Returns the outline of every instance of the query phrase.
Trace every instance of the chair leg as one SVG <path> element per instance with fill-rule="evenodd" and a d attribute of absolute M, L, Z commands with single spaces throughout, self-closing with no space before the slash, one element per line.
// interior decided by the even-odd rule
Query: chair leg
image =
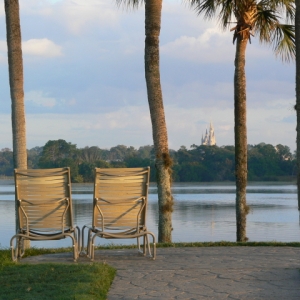
<path fill-rule="evenodd" d="M 76 243 L 73 242 L 73 258 L 74 262 L 77 262 L 78 256 L 77 247 Z"/>
<path fill-rule="evenodd" d="M 141 252 L 140 247 L 140 241 L 138 236 L 137 239 L 137 244 L 138 252 Z"/>
<path fill-rule="evenodd" d="M 137 237 L 137 243 L 138 253 L 142 255 L 145 255 L 144 246 L 143 244 L 143 250 L 141 248 L 141 244 L 140 239 L 143 237 Z M 143 238 L 143 243 L 145 242 Z"/>
<path fill-rule="evenodd" d="M 81 232 L 79 227 L 77 225 L 75 228 L 75 236 L 77 243 L 77 253 L 79 256 L 81 245 Z"/>
<path fill-rule="evenodd" d="M 12 261 L 15 261 L 13 262 L 17 261 L 18 257 L 18 250 L 17 243 L 18 245 L 17 239 L 19 239 L 15 236 L 14 235 L 11 239 L 10 244 L 11 249 Z M 16 243 L 16 247 L 14 247 L 14 242 L 13 244 L 14 239 Z"/>
<path fill-rule="evenodd" d="M 96 233 L 90 240 L 91 244 L 90 246 L 91 256 L 90 254 L 91 261 L 94 261 L 94 252 L 95 248 L 94 244 L 95 242 L 95 238 L 97 237 Z M 91 230 L 90 231 L 91 233 Z"/>
<path fill-rule="evenodd" d="M 18 258 L 22 258 L 25 253 L 25 244 L 24 239 L 23 237 L 19 237 L 17 240 L 17 246 Z"/>
<path fill-rule="evenodd" d="M 74 261 L 77 261 L 78 258 L 80 253 L 80 245 L 81 241 L 80 237 L 81 239 L 80 228 L 77 226 L 76 226 L 73 233 L 72 237 L 73 241 L 74 253 L 73 258 L 74 256 Z"/>
<path fill-rule="evenodd" d="M 90 257 L 91 259 L 92 253 L 92 231 L 90 228 L 88 232 L 87 247 L 87 253 L 88 257 Z"/>
<path fill-rule="evenodd" d="M 78 246 L 76 238 L 76 234 L 75 231 L 72 235 L 72 233 L 65 235 L 68 236 L 72 239 L 73 254 L 73 258 L 74 262 L 77 262 L 78 256 Z"/>
<path fill-rule="evenodd" d="M 13 261 L 17 261 L 19 259 L 23 256 L 25 252 L 24 237 L 18 235 L 14 235 L 11 239 L 10 241 L 10 245 L 11 249 L 12 259 Z M 14 239 L 15 241 L 15 247 L 14 244 Z"/>
<path fill-rule="evenodd" d="M 81 244 L 81 251 L 80 253 L 82 256 L 86 254 L 85 252 L 84 245 L 84 234 L 86 228 L 88 228 L 84 225 L 82 229 Z"/>
<path fill-rule="evenodd" d="M 152 237 L 153 251 L 152 256 L 151 253 L 149 253 L 152 257 L 153 260 L 157 259 L 156 258 L 156 240 L 154 235 L 155 234 L 149 233 Z M 150 248 L 150 243 L 149 245 L 149 250 Z"/>
<path fill-rule="evenodd" d="M 147 234 L 143 236 L 143 254 L 145 257 L 146 253 L 146 243 L 148 246 L 149 242 L 148 239 Z"/>
<path fill-rule="evenodd" d="M 81 245 L 80 256 L 86 256 L 87 254 L 87 252 L 85 252 L 84 245 L 84 234 L 86 228 L 88 228 L 84 225 L 82 228 L 81 233 Z"/>

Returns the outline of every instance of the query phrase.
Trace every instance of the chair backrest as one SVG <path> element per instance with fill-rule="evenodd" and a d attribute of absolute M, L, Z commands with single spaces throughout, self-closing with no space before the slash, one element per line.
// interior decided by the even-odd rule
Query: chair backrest
<path fill-rule="evenodd" d="M 93 226 L 95 227 L 102 228 L 102 230 L 112 230 L 128 228 L 140 228 L 144 226 L 146 222 L 146 212 L 148 197 L 148 192 L 150 169 L 149 167 L 145 168 L 96 168 L 95 171 L 94 196 L 93 217 Z"/>
<path fill-rule="evenodd" d="M 19 224 L 19 228 L 26 231 L 53 232 L 61 231 L 63 232 L 73 226 L 71 189 L 70 170 L 69 168 L 57 168 L 53 169 L 15 169 L 15 194 L 18 205 Z"/>

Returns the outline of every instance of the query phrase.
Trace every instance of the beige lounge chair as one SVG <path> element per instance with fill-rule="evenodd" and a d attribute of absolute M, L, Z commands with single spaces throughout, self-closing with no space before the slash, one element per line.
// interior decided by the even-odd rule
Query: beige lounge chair
<path fill-rule="evenodd" d="M 94 258 L 94 250 L 95 238 L 98 237 L 109 239 L 118 239 L 137 238 L 137 243 L 138 251 L 146 255 L 147 250 L 150 257 L 155 258 L 156 252 L 155 237 L 153 233 L 148 231 L 146 225 L 146 214 L 148 198 L 148 192 L 150 168 L 113 168 L 107 169 L 95 168 L 95 174 L 94 191 L 93 214 L 92 225 L 83 225 L 82 232 L 82 253 L 85 253 L 84 244 L 84 231 L 88 228 L 87 254 L 92 261 Z M 152 236 L 152 253 L 151 251 L 148 236 Z M 143 240 L 143 248 L 141 251 L 140 242 L 141 237 Z"/>
<path fill-rule="evenodd" d="M 10 244 L 12 252 L 12 259 L 15 261 L 23 256 L 25 251 L 24 246 L 24 240 L 38 241 L 53 240 L 57 240 L 69 237 L 72 239 L 74 260 L 76 261 L 78 257 L 80 236 L 80 231 L 79 227 L 73 225 L 71 187 L 70 172 L 70 168 L 56 168 L 54 169 L 15 169 L 14 175 L 15 177 L 15 196 L 19 221 L 17 233 L 11 239 Z"/>

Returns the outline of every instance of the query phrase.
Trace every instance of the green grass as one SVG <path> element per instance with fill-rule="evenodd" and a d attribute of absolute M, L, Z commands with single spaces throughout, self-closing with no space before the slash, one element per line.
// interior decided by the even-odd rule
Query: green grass
<path fill-rule="evenodd" d="M 300 242 L 278 242 L 274 241 L 266 242 L 233 242 L 223 241 L 220 241 L 216 242 L 200 242 L 178 243 L 157 243 L 156 246 L 158 248 L 164 248 L 171 247 L 175 248 L 182 247 L 234 247 L 239 246 L 258 247 L 262 246 L 266 247 L 270 246 L 271 247 L 300 247 Z M 136 248 L 136 244 L 128 245 L 123 245 L 109 244 L 111 245 L 100 246 L 96 246 L 95 249 L 131 249 Z"/>
<path fill-rule="evenodd" d="M 166 247 L 234 247 L 238 246 L 257 247 L 263 247 L 261 246 L 268 247 L 300 247 L 300 242 L 278 242 L 274 241 L 266 242 L 236 242 L 221 241 L 217 242 L 202 242 L 180 243 L 161 243 L 157 244 L 157 247 L 165 248 Z"/>
<path fill-rule="evenodd" d="M 60 299 L 64 300 L 73 299 L 105 299 L 116 272 L 114 268 L 102 263 L 80 264 L 56 264 L 52 263 L 42 264 L 23 264 L 11 262 L 10 250 L 0 250 L 0 299 L 10 300 L 43 299 Z M 27 255 L 35 255 L 60 252 L 69 252 L 70 248 L 60 249 L 37 249 L 34 248 L 26 250 Z"/>

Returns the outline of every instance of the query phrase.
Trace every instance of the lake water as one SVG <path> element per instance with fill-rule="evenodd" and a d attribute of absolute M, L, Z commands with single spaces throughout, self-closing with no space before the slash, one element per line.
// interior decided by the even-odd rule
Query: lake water
<path fill-rule="evenodd" d="M 224 184 L 208 183 L 173 183 L 173 194 L 175 201 L 173 216 L 173 233 L 172 238 L 174 242 L 182 242 L 227 241 L 236 241 L 235 206 L 235 187 L 233 183 Z M 289 242 L 300 241 L 299 213 L 297 206 L 297 185 L 277 183 L 250 183 L 247 190 L 247 202 L 251 209 L 247 219 L 247 235 L 250 241 L 270 241 Z M 5 248 L 9 247 L 10 240 L 15 230 L 14 186 L 12 180 L 0 180 L 0 247 Z M 81 228 L 85 223 L 90 223 L 92 208 L 92 184 L 73 184 L 72 187 L 75 223 Z M 156 185 L 151 183 L 149 194 L 148 214 L 147 219 L 148 229 L 157 235 L 158 213 Z M 70 246 L 72 240 L 66 239 L 61 241 L 31 242 L 31 246 L 52 248 Z M 114 240 L 115 244 L 133 244 L 133 239 L 128 240 Z M 113 240 L 97 239 L 96 244 L 112 244 Z"/>

